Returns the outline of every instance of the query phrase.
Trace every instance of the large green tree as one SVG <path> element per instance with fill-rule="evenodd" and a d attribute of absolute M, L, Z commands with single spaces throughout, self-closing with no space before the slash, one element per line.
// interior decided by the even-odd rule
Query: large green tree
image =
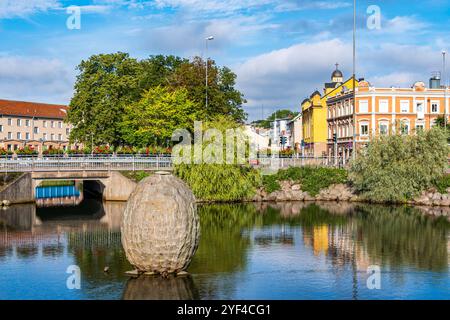
<path fill-rule="evenodd" d="M 128 54 L 119 52 L 114 54 L 103 54 L 91 56 L 88 60 L 83 60 L 78 67 L 80 73 L 77 78 L 75 86 L 75 92 L 70 104 L 70 108 L 67 117 L 67 121 L 73 124 L 74 128 L 71 132 L 70 140 L 84 142 L 93 140 L 95 144 L 119 145 L 122 141 L 120 126 L 126 105 L 130 104 L 139 99 L 141 91 L 139 84 L 139 76 L 141 72 L 141 67 L 137 60 L 130 58 Z"/>
<path fill-rule="evenodd" d="M 236 75 L 226 67 L 220 68 L 215 65 L 214 61 L 209 60 L 209 79 L 208 83 L 209 103 L 207 109 L 205 104 L 206 90 L 205 79 L 206 67 L 205 62 L 200 58 L 195 58 L 191 61 L 175 56 L 156 55 L 140 61 L 130 58 L 127 53 L 120 53 L 95 55 L 86 60 L 82 61 L 78 67 L 79 73 L 75 86 L 75 93 L 71 101 L 67 120 L 75 126 L 71 133 L 71 141 L 91 142 L 92 137 L 95 144 L 109 144 L 115 146 L 132 142 L 129 134 L 124 138 L 123 119 L 131 120 L 127 113 L 132 112 L 132 106 L 142 98 L 143 94 L 148 99 L 149 92 L 154 93 L 158 91 L 151 90 L 160 87 L 165 87 L 165 93 L 182 91 L 186 97 L 195 107 L 194 113 L 198 116 L 200 110 L 202 117 L 197 120 L 209 120 L 221 115 L 229 116 L 236 121 L 242 122 L 246 116 L 241 106 L 245 101 L 242 94 L 235 89 Z M 167 115 L 160 115 L 160 119 L 168 119 Z M 146 128 L 135 128 L 144 131 Z"/>
<path fill-rule="evenodd" d="M 177 129 L 186 129 L 192 131 L 193 127 L 194 121 L 202 118 L 204 114 L 200 107 L 193 102 L 189 100 L 187 90 L 183 88 L 174 90 L 170 90 L 165 87 L 160 86 L 146 90 L 140 101 L 129 105 L 125 109 L 125 114 L 121 126 L 121 131 L 125 144 L 141 147 L 152 145 L 163 145 L 170 141 L 173 133 Z"/>
<path fill-rule="evenodd" d="M 235 89 L 236 76 L 228 67 L 218 68 L 213 60 L 208 60 L 208 88 L 206 88 L 206 62 L 199 57 L 195 57 L 192 61 L 184 62 L 176 69 L 171 78 L 170 82 L 171 86 L 178 87 L 183 87 L 188 90 L 190 99 L 198 104 L 205 109 L 207 118 L 211 119 L 219 115 L 231 116 L 236 121 L 241 122 L 246 119 L 246 115 L 241 106 L 246 102 L 242 93 Z M 206 91 L 208 91 L 208 106 L 206 109 Z"/>

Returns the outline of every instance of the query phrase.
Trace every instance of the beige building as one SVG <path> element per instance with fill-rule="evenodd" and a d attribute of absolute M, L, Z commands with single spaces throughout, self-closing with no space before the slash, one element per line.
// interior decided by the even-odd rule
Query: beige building
<path fill-rule="evenodd" d="M 410 135 L 422 130 L 428 130 L 434 125 L 437 118 L 449 115 L 450 93 L 438 84 L 436 88 L 427 88 L 423 82 L 417 82 L 410 88 L 385 88 L 373 87 L 366 81 L 361 81 L 357 87 L 355 95 L 356 101 L 356 108 L 354 108 L 354 90 L 342 90 L 327 99 L 328 110 L 328 155 L 332 156 L 336 155 L 348 158 L 353 154 L 354 120 L 356 124 L 355 141 L 357 149 L 366 145 L 373 137 L 396 133 Z"/>
<path fill-rule="evenodd" d="M 71 129 L 70 125 L 64 122 L 68 107 L 63 105 L 58 105 L 30 102 L 4 100 L 0 100 L 0 147 L 13 151 L 26 146 L 30 146 L 41 152 L 48 148 L 59 148 L 67 150 L 69 147 L 68 137 Z"/>

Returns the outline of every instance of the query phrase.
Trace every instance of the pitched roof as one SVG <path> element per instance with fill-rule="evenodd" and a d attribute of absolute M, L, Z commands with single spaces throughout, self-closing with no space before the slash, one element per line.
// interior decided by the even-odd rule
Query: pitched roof
<path fill-rule="evenodd" d="M 62 105 L 49 104 L 32 102 L 16 101 L 6 100 L 0 99 L 0 115 L 22 116 L 29 117 L 34 117 L 62 119 L 66 117 L 68 106 Z"/>

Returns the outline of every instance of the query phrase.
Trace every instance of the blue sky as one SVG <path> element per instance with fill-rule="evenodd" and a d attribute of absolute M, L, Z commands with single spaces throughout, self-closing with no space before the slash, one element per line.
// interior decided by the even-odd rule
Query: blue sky
<path fill-rule="evenodd" d="M 335 63 L 339 62 L 346 77 L 351 74 L 352 1 L 340 0 L 146 0 L 0 0 L 0 98 L 58 103 L 69 103 L 76 75 L 76 64 L 94 54 L 121 51 L 128 52 L 134 57 L 143 58 L 153 54 L 172 54 L 188 57 L 205 55 L 205 36 L 214 35 L 216 39 L 209 44 L 209 55 L 220 64 L 230 66 L 238 75 L 238 87 L 249 101 L 245 108 L 252 120 L 280 108 L 299 109 L 299 103 L 315 89 L 321 89 L 324 82 L 328 81 Z M 444 0 L 357 0 L 358 50 L 357 76 L 367 78 L 374 86 L 409 86 L 416 81 L 427 81 L 431 72 L 441 69 L 441 49 L 450 49 L 450 1 Z M 81 30 L 70 30 L 65 26 L 69 15 L 65 10 L 73 4 L 81 8 Z M 378 5 L 381 11 L 381 30 L 371 30 L 366 26 L 369 5 Z"/>

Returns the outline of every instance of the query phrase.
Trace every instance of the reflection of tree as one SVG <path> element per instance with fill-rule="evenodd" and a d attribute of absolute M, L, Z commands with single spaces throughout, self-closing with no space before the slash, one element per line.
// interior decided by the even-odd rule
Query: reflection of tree
<path fill-rule="evenodd" d="M 370 257 L 381 260 L 381 264 L 394 266 L 413 265 L 420 269 L 439 271 L 447 270 L 448 266 L 447 232 L 449 224 L 447 220 L 443 219 L 435 219 L 431 217 L 422 215 L 417 209 L 405 207 L 389 207 L 373 205 L 360 205 L 356 211 L 355 217 L 357 220 L 356 228 L 354 231 L 356 236 L 360 237 Z"/>
<path fill-rule="evenodd" d="M 190 266 L 189 271 L 193 273 L 211 273 L 232 272 L 242 270 L 245 266 L 246 252 L 250 242 L 248 238 L 242 236 L 242 230 L 246 228 L 251 228 L 260 221 L 261 217 L 256 214 L 256 211 L 252 205 L 234 204 L 236 205 L 208 205 L 199 207 L 199 212 L 201 227 L 201 233 L 199 247 Z"/>
<path fill-rule="evenodd" d="M 110 274 L 115 277 L 124 278 L 125 272 L 132 269 L 131 265 L 128 263 L 120 241 L 120 232 L 115 232 L 104 229 L 99 229 L 95 230 L 82 232 L 74 232 L 69 234 L 69 238 L 68 251 L 74 254 L 75 263 L 82 269 L 83 275 L 91 281 L 101 281 L 104 277 L 103 269 L 109 266 Z"/>
<path fill-rule="evenodd" d="M 123 295 L 123 299 L 126 300 L 192 300 L 199 299 L 199 296 L 193 280 L 191 277 L 170 277 L 167 279 L 160 277 L 150 277 L 142 276 L 138 278 L 130 278 L 127 283 Z"/>
<path fill-rule="evenodd" d="M 17 246 L 16 249 L 17 257 L 22 258 L 27 258 L 34 257 L 38 255 L 39 249 L 37 245 L 31 244 L 29 245 L 23 245 Z"/>

